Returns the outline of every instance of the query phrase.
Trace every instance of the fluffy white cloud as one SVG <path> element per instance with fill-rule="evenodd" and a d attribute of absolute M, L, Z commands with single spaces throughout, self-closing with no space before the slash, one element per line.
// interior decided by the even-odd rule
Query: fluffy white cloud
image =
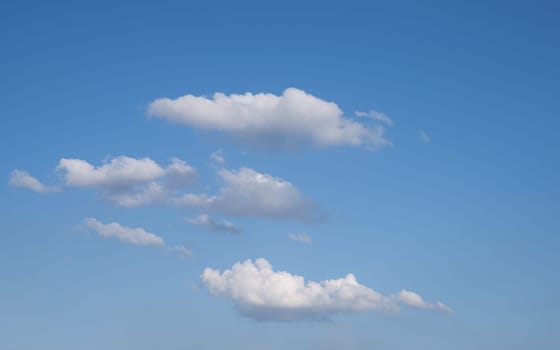
<path fill-rule="evenodd" d="M 150 158 L 142 158 L 138 159 L 124 156 L 120 156 L 108 160 L 100 165 L 95 166 L 82 159 L 61 159 L 56 169 L 64 185 L 70 187 L 95 189 L 101 198 L 119 206 L 134 207 L 155 203 L 194 208 L 203 212 L 227 215 L 310 222 L 321 219 L 321 214 L 314 202 L 302 194 L 297 187 L 285 180 L 244 167 L 236 171 L 223 169 L 217 171 L 222 184 L 216 195 L 185 193 L 184 189 L 198 177 L 197 170 L 179 159 L 175 159 L 166 167 L 162 167 Z M 38 192 L 46 193 L 51 190 L 25 172 L 14 170 L 10 180 L 11 185 L 28 187 Z M 237 233 L 239 231 L 232 223 L 216 221 L 207 216 L 201 216 L 196 223 L 214 231 Z"/>
<path fill-rule="evenodd" d="M 239 234 L 241 230 L 237 226 L 232 223 L 228 221 L 219 221 L 212 218 L 208 214 L 203 214 L 187 221 L 191 222 L 190 223 L 201 226 L 210 231 L 222 233 Z"/>
<path fill-rule="evenodd" d="M 419 134 L 418 132 L 419 137 L 423 142 L 428 143 L 430 142 L 430 138 L 428 134 L 423 130 L 419 130 Z"/>
<path fill-rule="evenodd" d="M 295 233 L 291 233 L 288 235 L 288 239 L 299 243 L 307 244 L 311 244 L 312 242 L 311 238 L 307 235 L 302 233 L 294 234 Z"/>
<path fill-rule="evenodd" d="M 305 221 L 312 221 L 318 219 L 319 215 L 316 205 L 302 194 L 294 185 L 282 179 L 266 174 L 259 173 L 252 169 L 244 167 L 237 171 L 231 171 L 223 169 L 219 171 L 220 178 L 223 183 L 218 195 L 212 196 L 205 194 L 198 195 L 188 194 L 175 200 L 177 205 L 202 208 L 228 215 L 261 217 L 273 219 L 281 219 Z"/>
<path fill-rule="evenodd" d="M 149 158 L 137 159 L 125 156 L 120 156 L 111 159 L 100 166 L 95 166 L 81 159 L 61 159 L 56 169 L 61 175 L 66 186 L 93 188 L 98 189 L 104 198 L 118 205 L 127 207 L 138 206 L 155 202 L 166 202 L 174 192 L 191 184 L 197 177 L 197 171 L 180 159 L 173 159 L 170 165 L 164 168 Z"/>
<path fill-rule="evenodd" d="M 168 166 L 164 168 L 148 157 L 138 159 L 125 156 L 120 156 L 111 159 L 98 166 L 93 165 L 86 161 L 81 159 L 64 158 L 60 160 L 56 168 L 65 186 L 97 189 L 103 198 L 121 206 L 138 206 L 155 202 L 165 202 L 178 193 L 178 190 L 183 189 L 194 182 L 198 176 L 197 170 L 182 160 L 174 158 Z M 13 186 L 27 188 L 39 193 L 47 193 L 57 191 L 57 187 L 47 186 L 24 171 L 13 170 L 9 182 Z"/>
<path fill-rule="evenodd" d="M 64 158 L 60 160 L 57 168 L 63 175 L 66 185 L 80 187 L 105 187 L 107 188 L 128 186 L 135 183 L 142 183 L 153 180 L 163 175 L 164 171 L 158 164 L 149 158 L 136 159 L 125 156 L 119 156 L 100 166 L 96 167 L 86 161 L 79 159 L 68 159 Z"/>
<path fill-rule="evenodd" d="M 305 319 L 324 319 L 336 313 L 345 312 L 375 310 L 397 312 L 400 304 L 412 307 L 426 308 L 424 303 L 410 302 L 415 298 L 407 290 L 395 295 L 385 296 L 368 287 L 359 284 L 354 275 L 348 274 L 344 278 L 327 280 L 319 282 L 305 281 L 304 277 L 285 272 L 274 271 L 266 259 L 257 259 L 254 263 L 250 260 L 234 264 L 232 268 L 223 272 L 209 268 L 204 269 L 201 277 L 204 284 L 212 295 L 231 299 L 242 314 L 260 320 L 268 320 L 289 321 Z"/>
<path fill-rule="evenodd" d="M 38 193 L 46 194 L 54 191 L 54 188 L 46 186 L 41 182 L 26 172 L 19 170 L 13 170 L 10 177 L 9 182 L 10 185 L 16 187 L 26 188 Z"/>
<path fill-rule="evenodd" d="M 95 232 L 99 235 L 106 238 L 115 238 L 123 242 L 135 245 L 150 246 L 164 246 L 165 244 L 162 238 L 141 228 L 131 228 L 123 226 L 116 222 L 105 224 L 93 218 L 88 218 L 84 220 L 85 226 Z"/>
<path fill-rule="evenodd" d="M 393 120 L 383 113 L 372 110 L 368 112 L 361 111 L 357 111 L 356 110 L 355 115 L 359 117 L 367 117 L 379 122 L 383 123 L 389 126 L 394 126 L 394 124 Z"/>
<path fill-rule="evenodd" d="M 262 146 L 269 146 L 281 148 L 296 148 L 309 144 L 322 147 L 342 145 L 378 148 L 389 144 L 384 135 L 384 128 L 380 125 L 370 127 L 344 116 L 342 110 L 334 103 L 323 100 L 296 88 L 288 88 L 279 96 L 269 93 L 251 93 L 226 95 L 222 93 L 216 93 L 211 97 L 187 95 L 175 99 L 165 98 L 156 99 L 149 105 L 148 115 L 202 129 L 222 131 L 242 140 Z"/>
<path fill-rule="evenodd" d="M 121 224 L 114 222 L 106 224 L 101 222 L 94 218 L 86 218 L 84 221 L 85 228 L 94 232 L 100 236 L 106 238 L 114 238 L 122 242 L 133 245 L 158 247 L 185 257 L 192 257 L 192 252 L 184 246 L 177 245 L 175 246 L 167 246 L 163 238 L 153 233 L 147 231 L 142 228 L 134 228 L 123 226 Z"/>

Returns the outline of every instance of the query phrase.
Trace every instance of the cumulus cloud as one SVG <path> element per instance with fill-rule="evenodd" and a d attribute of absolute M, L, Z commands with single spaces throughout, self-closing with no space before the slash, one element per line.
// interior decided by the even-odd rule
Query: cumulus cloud
<path fill-rule="evenodd" d="M 394 126 L 394 124 L 393 120 L 383 113 L 372 110 L 368 112 L 361 111 L 357 111 L 356 110 L 355 115 L 359 117 L 364 117 L 371 118 L 371 119 L 385 124 L 389 126 Z"/>
<path fill-rule="evenodd" d="M 154 182 L 149 183 L 138 186 L 131 186 L 127 188 L 113 189 L 101 188 L 103 198 L 119 206 L 126 207 L 136 207 L 156 202 L 158 203 L 162 203 L 168 200 L 168 192 L 160 183 Z"/>
<path fill-rule="evenodd" d="M 112 159 L 101 166 L 95 167 L 86 161 L 79 159 L 68 159 L 64 158 L 60 160 L 57 169 L 62 172 L 66 185 L 80 187 L 118 187 L 127 186 L 132 183 L 143 183 L 154 179 L 163 175 L 164 170 L 155 162 L 148 158 L 137 159 L 124 156 L 120 156 Z"/>
<path fill-rule="evenodd" d="M 312 242 L 311 238 L 307 235 L 302 233 L 297 234 L 291 233 L 288 235 L 288 239 L 299 243 L 307 244 L 311 244 Z"/>
<path fill-rule="evenodd" d="M 181 189 L 189 186 L 198 178 L 198 174 L 197 170 L 193 167 L 189 165 L 184 161 L 177 158 L 173 158 L 171 164 L 167 166 L 164 170 L 163 176 L 161 178 L 161 182 L 166 188 L 171 189 Z"/>
<path fill-rule="evenodd" d="M 84 160 L 75 158 L 64 158 L 60 160 L 56 169 L 63 186 L 92 189 L 103 199 L 121 207 L 135 207 L 150 204 L 167 204 L 195 209 L 208 214 L 216 213 L 224 215 L 310 222 L 322 219 L 322 215 L 317 206 L 312 200 L 302 194 L 299 189 L 288 181 L 244 167 L 237 170 L 218 169 L 218 176 L 221 182 L 220 188 L 216 194 L 201 193 L 197 194 L 186 192 L 186 188 L 193 183 L 198 176 L 197 170 L 180 159 L 175 159 L 165 168 L 149 158 L 133 158 L 125 156 L 119 156 L 108 160 L 96 166 Z M 39 192 L 45 193 L 52 190 L 24 172 L 15 169 L 9 182 L 15 186 L 24 186 Z M 208 216 L 200 216 L 195 223 L 215 231 L 235 233 L 239 231 L 232 223 L 217 221 Z"/>
<path fill-rule="evenodd" d="M 228 221 L 222 221 L 216 220 L 212 218 L 207 214 L 203 214 L 191 219 L 187 220 L 192 224 L 201 226 L 208 230 L 213 232 L 235 234 L 240 234 L 240 229 L 236 225 Z"/>
<path fill-rule="evenodd" d="M 105 224 L 94 218 L 86 218 L 84 221 L 85 228 L 94 232 L 98 235 L 105 238 L 113 238 L 128 244 L 142 246 L 150 246 L 162 248 L 168 251 L 187 257 L 192 256 L 192 252 L 185 247 L 180 245 L 172 246 L 167 246 L 163 238 L 153 233 L 147 231 L 142 228 L 135 228 L 127 227 L 115 222 Z"/>
<path fill-rule="evenodd" d="M 60 160 L 57 169 L 66 186 L 74 187 L 91 188 L 99 190 L 104 198 L 118 205 L 127 207 L 138 206 L 155 202 L 165 202 L 174 192 L 191 184 L 198 177 L 196 169 L 187 164 L 182 160 L 176 158 L 172 160 L 171 164 L 164 168 L 148 157 L 139 159 L 124 156 L 120 156 L 111 159 L 99 166 L 95 166 L 82 159 L 68 159 L 64 158 Z"/>
<path fill-rule="evenodd" d="M 279 148 L 296 148 L 308 145 L 321 147 L 334 146 L 362 146 L 370 148 L 379 148 L 389 144 L 384 135 L 385 131 L 382 125 L 368 126 L 346 117 L 336 103 L 323 100 L 297 88 L 288 88 L 280 96 L 269 93 L 251 93 L 226 95 L 222 93 L 216 93 L 210 98 L 202 96 L 186 95 L 175 99 L 165 98 L 156 99 L 149 105 L 148 115 L 206 130 L 214 130 L 224 132 L 236 138 L 260 146 L 269 146 Z"/>
<path fill-rule="evenodd" d="M 252 169 L 243 167 L 237 171 L 232 171 L 223 169 L 219 171 L 219 176 L 223 184 L 217 195 L 212 196 L 205 194 L 188 194 L 175 200 L 175 204 L 190 207 L 197 207 L 227 215 L 261 217 L 272 219 L 297 220 L 306 222 L 318 219 L 320 215 L 314 202 L 306 197 L 293 185 L 288 181 L 265 174 L 259 173 Z"/>
<path fill-rule="evenodd" d="M 54 191 L 55 189 L 51 187 L 48 187 L 25 171 L 17 170 L 13 170 L 10 177 L 9 182 L 10 185 L 16 187 L 26 188 L 33 191 L 37 193 L 46 194 Z"/>
<path fill-rule="evenodd" d="M 419 137 L 423 142 L 428 143 L 430 142 L 430 138 L 428 134 L 423 130 L 419 130 L 419 134 L 418 132 Z"/>
<path fill-rule="evenodd" d="M 419 308 L 425 308 L 426 303 L 420 298 L 421 303 L 414 302 L 414 293 L 406 291 L 393 295 L 385 296 L 374 290 L 360 284 L 352 273 L 342 278 L 317 282 L 305 280 L 302 276 L 294 275 L 284 271 L 274 271 L 269 262 L 261 258 L 254 261 L 248 260 L 241 262 L 235 263 L 232 268 L 223 272 L 210 268 L 204 270 L 201 277 L 203 283 L 212 295 L 231 299 L 238 310 L 244 315 L 259 320 L 289 321 L 302 320 L 318 320 L 327 319 L 334 314 L 344 312 L 368 311 L 373 310 L 393 312 L 397 312 L 400 305 Z M 440 302 L 432 305 L 445 305 Z"/>

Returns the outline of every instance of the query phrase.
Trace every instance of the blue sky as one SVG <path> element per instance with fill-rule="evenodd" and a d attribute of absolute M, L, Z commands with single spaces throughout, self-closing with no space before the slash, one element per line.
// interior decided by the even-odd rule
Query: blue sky
<path fill-rule="evenodd" d="M 0 90 L 3 126 L 0 131 L 4 185 L 0 187 L 0 347 L 8 349 L 349 349 L 557 349 L 560 281 L 558 277 L 560 144 L 557 93 L 560 87 L 558 6 L 551 2 L 422 2 L 362 3 L 230 2 L 194 5 L 183 2 L 30 3 L 21 1 L 0 5 Z"/>

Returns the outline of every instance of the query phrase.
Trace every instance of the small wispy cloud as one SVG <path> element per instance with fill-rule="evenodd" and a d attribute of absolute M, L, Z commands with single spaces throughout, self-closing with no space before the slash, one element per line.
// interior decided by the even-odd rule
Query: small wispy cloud
<path fill-rule="evenodd" d="M 168 251 L 180 254 L 180 255 L 188 257 L 192 256 L 191 251 L 182 246 L 167 246 L 163 238 L 153 233 L 147 231 L 139 227 L 136 228 L 124 226 L 116 222 L 107 223 L 103 223 L 94 218 L 86 218 L 84 221 L 84 226 L 86 230 L 92 231 L 98 235 L 105 238 L 112 238 L 128 244 L 142 246 L 149 246 L 162 248 Z"/>
<path fill-rule="evenodd" d="M 431 142 L 430 141 L 430 138 L 428 134 L 423 130 L 419 130 L 418 134 L 420 139 L 424 142 L 427 143 Z"/>
<path fill-rule="evenodd" d="M 223 149 L 218 149 L 210 154 L 209 159 L 214 162 L 220 164 L 224 164 L 225 162 L 224 154 Z"/>
<path fill-rule="evenodd" d="M 203 214 L 188 220 L 189 223 L 200 226 L 210 231 L 215 232 L 221 233 L 238 234 L 242 231 L 234 224 L 228 221 L 220 221 L 213 218 L 206 214 Z"/>
<path fill-rule="evenodd" d="M 103 223 L 94 218 L 86 218 L 84 221 L 85 226 L 104 238 L 115 238 L 125 243 L 134 245 L 153 246 L 164 246 L 164 240 L 160 237 L 141 228 L 132 228 L 120 225 L 119 223 L 114 222 L 106 224 Z"/>
<path fill-rule="evenodd" d="M 47 186 L 37 179 L 25 171 L 19 170 L 12 170 L 9 181 L 10 185 L 15 187 L 26 188 L 37 193 L 46 194 L 57 191 L 57 189 L 53 187 Z"/>
<path fill-rule="evenodd" d="M 433 303 L 427 302 L 418 294 L 414 292 L 406 290 L 401 290 L 400 292 L 392 296 L 393 300 L 407 306 L 416 308 L 425 309 L 431 309 L 443 312 L 450 312 L 454 311 L 450 307 L 443 303 L 439 301 Z"/>
<path fill-rule="evenodd" d="M 302 233 L 291 233 L 287 236 L 289 240 L 304 244 L 311 244 L 312 242 L 311 238 L 306 234 Z"/>
<path fill-rule="evenodd" d="M 184 257 L 192 257 L 193 255 L 193 254 L 190 250 L 183 246 L 170 246 L 172 247 L 167 247 L 166 249 L 171 252 L 176 253 Z"/>
<path fill-rule="evenodd" d="M 370 112 L 361 111 L 357 111 L 356 110 L 355 115 L 359 117 L 366 117 L 385 124 L 389 126 L 394 126 L 394 121 L 385 114 L 383 113 L 372 110 L 368 111 Z"/>

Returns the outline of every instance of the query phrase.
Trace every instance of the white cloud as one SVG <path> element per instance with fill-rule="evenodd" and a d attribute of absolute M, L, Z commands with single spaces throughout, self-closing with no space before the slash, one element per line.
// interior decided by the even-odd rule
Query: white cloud
<path fill-rule="evenodd" d="M 418 134 L 420 139 L 426 143 L 428 143 L 430 142 L 430 138 L 428 134 L 423 130 L 419 130 L 419 132 Z"/>
<path fill-rule="evenodd" d="M 407 290 L 403 290 L 395 295 L 393 295 L 393 299 L 402 304 L 408 306 L 417 308 L 430 309 L 435 309 L 441 311 L 447 312 L 451 312 L 452 310 L 451 308 L 441 302 L 431 303 L 424 301 L 422 297 L 416 293 Z"/>
<path fill-rule="evenodd" d="M 244 167 L 237 170 L 218 169 L 218 173 L 221 183 L 219 191 L 214 195 L 203 193 L 199 194 L 185 193 L 184 189 L 198 178 L 197 170 L 179 159 L 175 159 L 165 168 L 149 158 L 138 159 L 124 156 L 120 156 L 108 160 L 97 167 L 82 159 L 61 159 L 56 169 L 64 185 L 70 187 L 87 188 L 95 190 L 101 198 L 121 207 L 135 207 L 154 203 L 180 206 L 193 208 L 209 214 L 214 213 L 225 215 L 266 218 L 280 220 L 292 220 L 306 222 L 317 221 L 323 217 L 315 203 L 301 193 L 299 189 L 288 181 Z M 29 187 L 36 191 L 45 192 L 51 190 L 26 173 L 17 170 L 12 173 L 11 185 Z M 235 225 L 227 222 L 219 222 L 207 217 L 205 222 L 197 222 L 215 231 L 236 231 Z"/>
<path fill-rule="evenodd" d="M 125 156 L 118 156 L 97 167 L 81 159 L 61 159 L 56 169 L 61 175 L 66 186 L 98 189 L 104 198 L 118 205 L 127 207 L 144 205 L 154 202 L 166 202 L 170 196 L 178 190 L 190 185 L 198 176 L 196 169 L 188 165 L 182 160 L 176 158 L 172 160 L 171 164 L 164 168 L 149 158 L 137 159 Z"/>
<path fill-rule="evenodd" d="M 103 189 L 103 197 L 107 200 L 119 206 L 126 207 L 136 207 L 156 202 L 162 203 L 168 200 L 168 194 L 165 188 L 159 183 L 155 182 L 151 182 L 140 186 L 136 186 L 124 189 L 112 190 Z"/>
<path fill-rule="evenodd" d="M 10 185 L 16 187 L 26 188 L 38 193 L 46 194 L 54 191 L 54 188 L 48 187 L 32 176 L 25 171 L 17 170 L 13 170 L 10 177 L 9 182 Z"/>
<path fill-rule="evenodd" d="M 222 149 L 219 149 L 214 152 L 211 153 L 209 158 L 212 161 L 219 164 L 224 164 L 225 162 L 224 153 Z"/>
<path fill-rule="evenodd" d="M 311 239 L 308 235 L 300 233 L 298 234 L 291 233 L 288 235 L 288 239 L 296 242 L 306 244 L 310 244 L 312 243 Z"/>
<path fill-rule="evenodd" d="M 115 222 L 107 224 L 104 224 L 93 218 L 88 218 L 84 220 L 85 226 L 95 232 L 99 235 L 106 238 L 115 238 L 123 242 L 135 245 L 150 246 L 164 246 L 165 244 L 162 238 L 141 228 L 131 228 L 123 226 Z"/>
<path fill-rule="evenodd" d="M 97 189 L 103 198 L 117 205 L 127 207 L 138 206 L 156 202 L 166 202 L 180 190 L 192 184 L 198 177 L 197 170 L 179 158 L 173 158 L 170 164 L 164 168 L 148 157 L 138 159 L 125 156 L 119 156 L 108 160 L 97 167 L 84 160 L 73 158 L 64 158 L 60 160 L 56 168 L 58 174 L 61 178 L 64 185 L 69 187 L 90 188 Z M 39 193 L 47 193 L 57 191 L 57 187 L 48 187 L 24 171 L 13 170 L 9 182 L 12 186 L 28 188 Z"/>
<path fill-rule="evenodd" d="M 218 195 L 212 196 L 205 194 L 198 195 L 194 194 L 188 194 L 175 200 L 176 204 L 189 207 L 197 207 L 228 215 L 261 217 L 273 219 L 308 221 L 318 220 L 319 215 L 316 205 L 302 194 L 294 185 L 282 179 L 266 174 L 259 173 L 249 168 L 242 168 L 236 172 L 223 169 L 219 171 L 220 178 L 223 183 Z"/>
<path fill-rule="evenodd" d="M 212 218 L 206 214 L 202 214 L 193 219 L 189 219 L 188 222 L 205 228 L 210 231 L 224 233 L 235 234 L 239 234 L 240 230 L 237 226 L 232 223 L 228 221 L 219 221 Z"/>
<path fill-rule="evenodd" d="M 163 175 L 164 171 L 158 164 L 149 158 L 136 159 L 124 156 L 114 158 L 100 166 L 96 167 L 86 161 L 79 159 L 68 159 L 64 158 L 60 160 L 57 169 L 62 172 L 66 185 L 80 187 L 104 187 L 108 188 L 128 186 L 132 183 L 144 183 L 148 181 L 153 180 Z"/>
<path fill-rule="evenodd" d="M 210 196 L 206 194 L 195 194 L 189 193 L 175 199 L 175 204 L 179 206 L 192 207 L 208 208 L 214 204 L 217 196 Z"/>
<path fill-rule="evenodd" d="M 142 228 L 134 228 L 123 226 L 121 224 L 114 222 L 106 224 L 101 222 L 94 218 L 86 218 L 84 221 L 85 228 L 90 230 L 102 237 L 107 238 L 114 238 L 122 242 L 129 244 L 141 246 L 149 246 L 158 247 L 185 257 L 190 257 L 193 255 L 191 251 L 185 247 L 180 245 L 171 246 L 167 246 L 163 238 L 153 233 L 147 231 Z"/>
<path fill-rule="evenodd" d="M 334 103 L 323 100 L 296 88 L 288 88 L 279 96 L 269 93 L 251 93 L 226 95 L 222 93 L 216 93 L 211 97 L 187 95 L 175 99 L 165 98 L 156 99 L 149 105 L 148 115 L 206 130 L 214 130 L 221 131 L 241 140 L 258 145 L 259 147 L 268 146 L 278 148 L 297 148 L 308 144 L 321 147 L 345 145 L 350 146 L 362 146 L 370 148 L 377 148 L 390 144 L 384 137 L 385 129 L 380 125 L 369 127 L 344 116 L 342 110 Z"/>
<path fill-rule="evenodd" d="M 171 252 L 176 253 L 184 257 L 192 257 L 193 255 L 193 254 L 190 250 L 183 246 L 172 246 L 167 248 L 167 250 Z"/>
<path fill-rule="evenodd" d="M 423 308 L 425 303 L 420 305 L 410 301 L 414 298 L 406 291 L 393 295 L 385 296 L 368 287 L 360 285 L 353 274 L 348 274 L 344 278 L 327 280 L 319 282 L 307 281 L 302 276 L 294 275 L 284 271 L 274 271 L 266 259 L 256 259 L 254 263 L 250 260 L 235 263 L 232 268 L 223 272 L 209 268 L 204 269 L 201 277 L 204 284 L 212 295 L 231 299 L 239 311 L 246 316 L 260 320 L 292 321 L 309 319 L 314 320 L 325 319 L 334 314 L 343 312 L 364 311 L 374 310 L 394 312 L 399 311 L 399 305 L 405 305 L 410 307 Z"/>
<path fill-rule="evenodd" d="M 368 112 L 361 111 L 357 111 L 356 110 L 355 115 L 359 117 L 367 117 L 379 122 L 383 123 L 389 126 L 394 126 L 394 121 L 386 115 L 383 113 L 372 110 Z"/>
<path fill-rule="evenodd" d="M 190 185 L 198 178 L 198 174 L 197 170 L 193 167 L 189 165 L 184 161 L 177 158 L 173 158 L 171 163 L 164 171 L 161 181 L 165 188 L 172 189 L 181 189 L 186 187 Z"/>

